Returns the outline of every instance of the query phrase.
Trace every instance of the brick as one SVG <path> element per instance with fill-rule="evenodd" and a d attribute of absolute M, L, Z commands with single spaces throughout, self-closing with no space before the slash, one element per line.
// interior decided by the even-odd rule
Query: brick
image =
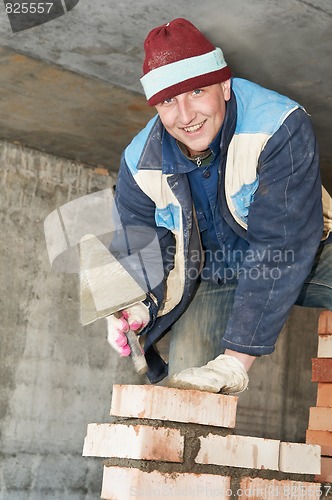
<path fill-rule="evenodd" d="M 112 466 L 108 467 L 104 467 L 101 498 L 105 500 L 143 500 L 148 499 L 155 500 L 165 498 L 172 500 L 191 500 L 194 498 L 201 500 L 215 498 L 219 500 L 229 500 L 231 495 L 230 484 L 230 477 L 226 476 L 207 474 L 181 473 L 162 473 L 157 471 L 147 472 L 133 468 L 116 467 Z"/>
<path fill-rule="evenodd" d="M 154 460 L 168 462 L 182 462 L 183 458 L 184 439 L 179 430 L 162 427 L 155 427 L 143 425 L 106 424 L 88 424 L 87 435 L 84 441 L 83 456 L 108 457 L 129 458 L 147 460 Z"/>
<path fill-rule="evenodd" d="M 326 431 L 306 430 L 306 443 L 312 444 L 316 444 L 320 445 L 321 449 L 321 454 L 327 456 L 332 456 L 332 431 Z"/>
<path fill-rule="evenodd" d="M 320 407 L 311 407 L 309 410 L 309 419 L 308 430 L 317 430 L 328 431 L 332 430 L 332 408 Z"/>
<path fill-rule="evenodd" d="M 318 348 L 317 357 L 320 358 L 332 358 L 332 334 L 328 335 L 319 335 L 318 342 Z"/>
<path fill-rule="evenodd" d="M 279 466 L 279 470 L 283 472 L 303 474 L 319 474 L 320 472 L 321 449 L 319 445 L 315 444 L 292 443 L 288 442 L 281 442 L 280 445 Z"/>
<path fill-rule="evenodd" d="M 331 408 L 332 406 L 332 383 L 318 383 L 317 392 L 317 399 L 316 406 L 319 407 L 327 407 Z"/>
<path fill-rule="evenodd" d="M 246 500 L 250 499 L 255 500 L 269 500 L 273 499 L 284 500 L 318 500 L 320 497 L 320 491 L 321 485 L 318 483 L 287 480 L 274 480 L 244 477 L 240 483 L 240 487 L 237 491 L 238 498 L 242 500 Z"/>
<path fill-rule="evenodd" d="M 332 358 L 312 358 L 312 382 L 331 383 L 332 381 Z"/>
<path fill-rule="evenodd" d="M 230 428 L 235 428 L 237 402 L 238 398 L 234 396 L 222 395 L 193 390 L 184 390 L 159 386 L 139 385 L 113 385 L 113 391 L 111 409 L 111 415 L 182 422 L 216 426 Z"/>
<path fill-rule="evenodd" d="M 195 463 L 241 467 L 245 468 L 278 470 L 279 449 L 280 441 L 255 437 L 232 435 L 224 436 L 214 435 L 210 433 L 207 437 L 199 437 L 201 447 L 195 459 Z"/>
<path fill-rule="evenodd" d="M 318 324 L 318 334 L 321 335 L 328 334 L 332 334 L 332 311 L 327 310 L 320 313 Z"/>
<path fill-rule="evenodd" d="M 322 457 L 321 460 L 321 471 L 320 475 L 315 476 L 315 480 L 318 481 L 326 483 L 332 483 L 332 458 L 328 457 Z M 327 490 L 322 486 L 323 494 L 326 493 Z M 330 490 L 331 494 L 332 490 Z"/>

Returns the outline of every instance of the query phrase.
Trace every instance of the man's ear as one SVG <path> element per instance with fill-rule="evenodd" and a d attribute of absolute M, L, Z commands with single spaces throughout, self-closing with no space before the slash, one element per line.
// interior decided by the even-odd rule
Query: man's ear
<path fill-rule="evenodd" d="M 225 101 L 227 101 L 230 99 L 231 95 L 231 80 L 229 79 L 225 81 L 221 83 L 221 84 L 223 91 Z"/>

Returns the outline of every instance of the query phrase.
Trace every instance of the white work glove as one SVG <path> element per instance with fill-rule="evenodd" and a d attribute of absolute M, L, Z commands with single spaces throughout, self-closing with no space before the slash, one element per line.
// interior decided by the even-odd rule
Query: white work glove
<path fill-rule="evenodd" d="M 127 341 L 126 333 L 131 329 L 138 333 L 148 324 L 150 317 L 148 308 L 143 302 L 139 302 L 121 311 L 121 316 L 117 317 L 113 315 L 106 317 L 107 325 L 107 339 L 112 348 L 121 356 L 130 356 L 131 350 Z"/>

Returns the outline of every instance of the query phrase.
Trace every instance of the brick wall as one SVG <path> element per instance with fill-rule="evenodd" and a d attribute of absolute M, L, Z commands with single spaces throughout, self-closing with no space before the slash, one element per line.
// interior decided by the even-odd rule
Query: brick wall
<path fill-rule="evenodd" d="M 332 496 L 331 481 L 332 418 L 331 395 L 332 379 L 330 380 L 331 366 L 330 343 L 324 339 L 319 343 L 318 358 L 313 359 L 313 381 L 318 383 L 317 407 L 310 409 L 309 423 L 306 443 L 295 443 L 236 434 L 237 397 L 148 385 L 114 385 L 111 404 L 111 423 L 89 424 L 82 455 L 105 458 L 100 498 L 107 500 L 174 499 L 236 498 L 262 500 L 273 498 L 310 499 Z M 332 313 L 324 311 L 319 318 L 319 337 L 332 337 Z"/>
<path fill-rule="evenodd" d="M 306 435 L 306 443 L 321 445 L 321 473 L 315 477 L 317 481 L 328 482 L 332 482 L 332 312 L 328 311 L 323 311 L 319 317 L 318 330 L 318 349 L 317 358 L 312 359 L 312 381 L 318 383 L 317 392 L 317 398 L 316 407 L 310 408 L 308 429 Z"/>

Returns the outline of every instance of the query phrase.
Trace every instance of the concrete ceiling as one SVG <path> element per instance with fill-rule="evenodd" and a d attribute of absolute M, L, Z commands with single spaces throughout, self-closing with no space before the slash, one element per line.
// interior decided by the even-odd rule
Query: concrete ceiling
<path fill-rule="evenodd" d="M 321 149 L 323 179 L 326 184 L 332 187 L 332 163 L 330 115 L 332 110 L 331 79 L 332 0 L 179 0 L 170 5 L 164 0 L 115 1 L 111 0 L 80 0 L 76 7 L 65 15 L 43 25 L 13 34 L 2 2 L 0 8 L 0 138 L 93 165 L 98 165 L 117 171 L 121 151 L 154 111 L 146 105 L 139 81 L 143 56 L 143 41 L 149 30 L 176 17 L 185 17 L 198 26 L 217 46 L 221 46 L 234 74 L 251 80 L 290 96 L 303 104 L 312 118 Z"/>

